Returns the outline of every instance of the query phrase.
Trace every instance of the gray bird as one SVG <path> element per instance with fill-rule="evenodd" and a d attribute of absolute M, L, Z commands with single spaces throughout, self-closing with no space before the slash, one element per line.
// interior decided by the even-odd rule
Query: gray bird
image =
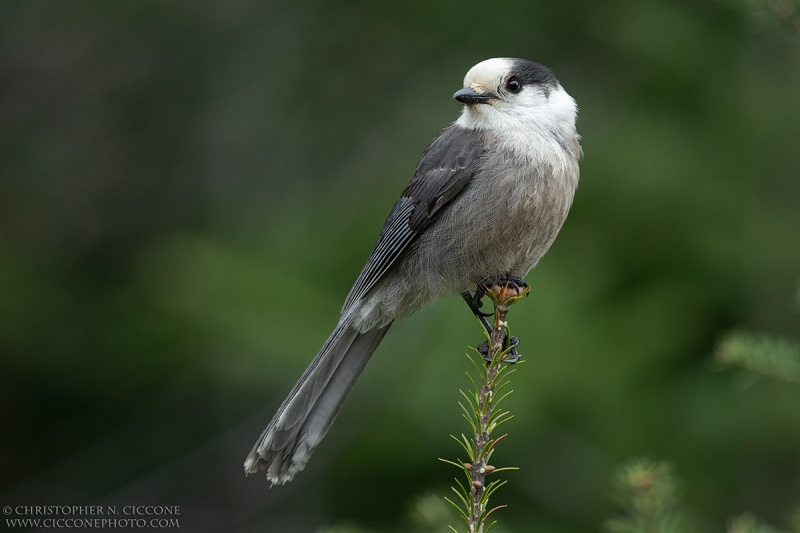
<path fill-rule="evenodd" d="M 548 250 L 567 217 L 579 179 L 580 138 L 576 130 L 577 106 L 547 67 L 523 59 L 493 58 L 475 65 L 465 76 L 463 86 L 452 97 L 464 105 L 460 118 L 438 134 L 424 152 L 412 179 L 393 208 L 366 263 L 346 299 L 337 326 L 279 408 L 243 463 L 247 474 L 265 469 L 271 484 L 284 484 L 302 470 L 333 422 L 351 388 L 395 319 L 412 313 L 439 295 L 462 294 L 474 313 L 480 317 L 481 286 L 499 281 L 525 286 L 522 280 Z"/>

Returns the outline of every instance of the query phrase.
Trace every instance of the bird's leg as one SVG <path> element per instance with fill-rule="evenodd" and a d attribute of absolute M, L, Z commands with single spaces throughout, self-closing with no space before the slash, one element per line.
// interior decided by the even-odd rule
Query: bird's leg
<path fill-rule="evenodd" d="M 493 315 L 493 313 L 484 313 L 479 311 L 483 304 L 482 299 L 486 293 L 484 287 L 479 283 L 473 296 L 469 291 L 463 291 L 462 296 L 470 309 L 481 322 L 488 333 L 491 333 L 493 328 L 486 318 Z"/>
<path fill-rule="evenodd" d="M 529 285 L 521 278 L 510 276 L 497 276 L 495 277 L 487 278 L 478 283 L 474 295 L 466 291 L 461 294 L 470 309 L 481 322 L 487 332 L 491 335 L 494 328 L 485 318 L 494 315 L 491 313 L 484 313 L 480 311 L 482 304 L 482 299 L 491 287 L 503 287 L 507 289 L 513 289 L 519 293 L 528 293 Z M 509 350 L 503 361 L 507 363 L 516 363 L 521 359 L 517 350 L 519 338 L 507 334 L 503 342 L 503 350 Z M 486 362 L 492 362 L 488 342 L 484 342 L 477 348 Z"/>

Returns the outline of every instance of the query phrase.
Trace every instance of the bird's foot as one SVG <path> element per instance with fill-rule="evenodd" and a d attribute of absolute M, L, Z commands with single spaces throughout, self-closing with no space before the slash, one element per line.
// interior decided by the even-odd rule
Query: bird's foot
<path fill-rule="evenodd" d="M 496 293 L 500 292 L 502 290 L 514 290 L 520 295 L 529 293 L 529 286 L 522 278 L 508 275 L 504 275 L 502 276 L 494 276 L 483 279 L 479 282 L 478 287 L 481 288 L 484 294 L 490 291 Z"/>
<path fill-rule="evenodd" d="M 503 295 L 501 299 L 505 300 L 510 297 L 514 299 L 529 294 L 529 285 L 521 278 L 514 276 L 505 275 L 501 276 L 494 276 L 485 278 L 477 283 L 474 295 L 468 291 L 462 292 L 462 297 L 465 301 L 472 312 L 481 322 L 487 332 L 491 333 L 493 329 L 491 324 L 485 319 L 494 315 L 494 313 L 485 313 L 480 310 L 483 305 L 482 298 L 488 294 L 496 301 L 496 296 Z M 514 294 L 509 294 L 512 290 Z"/>
<path fill-rule="evenodd" d="M 521 278 L 508 275 L 487 277 L 477 283 L 474 295 L 465 290 L 462 296 L 472 312 L 478 317 L 488 334 L 492 337 L 495 327 L 486 319 L 496 313 L 484 313 L 479 309 L 483 306 L 482 297 L 488 295 L 496 305 L 507 310 L 507 306 L 529 293 L 529 285 Z M 510 364 L 519 362 L 521 357 L 516 349 L 520 341 L 517 337 L 509 336 L 506 331 L 502 348 L 503 353 L 501 361 Z M 494 354 L 490 352 L 489 343 L 484 341 L 477 349 L 481 355 L 488 363 L 492 362 Z M 500 318 L 495 317 L 495 321 L 504 320 L 502 311 Z"/>
<path fill-rule="evenodd" d="M 521 357 L 517 350 L 517 346 L 519 345 L 519 339 L 514 336 L 506 336 L 503 345 L 503 352 L 505 352 L 500 361 L 504 363 L 511 364 L 518 363 L 521 359 Z M 492 364 L 493 358 L 489 348 L 488 343 L 485 340 L 477 349 L 485 361 Z"/>

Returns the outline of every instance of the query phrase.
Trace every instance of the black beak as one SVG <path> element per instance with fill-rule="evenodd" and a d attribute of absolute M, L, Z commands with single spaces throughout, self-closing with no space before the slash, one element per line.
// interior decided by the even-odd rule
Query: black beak
<path fill-rule="evenodd" d="M 454 99 L 464 104 L 483 104 L 487 103 L 495 97 L 491 93 L 479 94 L 470 88 L 463 88 L 456 92 L 453 96 Z"/>

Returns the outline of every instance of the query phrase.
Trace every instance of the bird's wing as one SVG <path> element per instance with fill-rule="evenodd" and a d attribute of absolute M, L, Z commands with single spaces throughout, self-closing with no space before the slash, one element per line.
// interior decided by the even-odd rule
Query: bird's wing
<path fill-rule="evenodd" d="M 452 200 L 458 196 L 471 181 L 485 151 L 483 140 L 479 132 L 451 125 L 440 133 L 431 143 L 423 154 L 414 176 L 393 208 L 381 231 L 377 242 L 362 271 L 347 297 L 343 310 L 364 296 L 396 261 L 420 233 L 428 227 L 449 204 Z"/>

